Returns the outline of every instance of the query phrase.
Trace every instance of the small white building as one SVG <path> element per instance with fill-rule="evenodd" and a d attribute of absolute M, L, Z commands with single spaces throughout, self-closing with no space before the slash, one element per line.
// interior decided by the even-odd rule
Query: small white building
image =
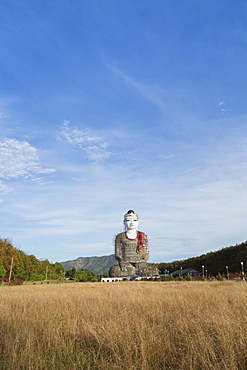
<path fill-rule="evenodd" d="M 102 277 L 101 280 L 101 282 L 117 282 L 125 280 L 130 280 L 130 278 L 128 277 Z"/>

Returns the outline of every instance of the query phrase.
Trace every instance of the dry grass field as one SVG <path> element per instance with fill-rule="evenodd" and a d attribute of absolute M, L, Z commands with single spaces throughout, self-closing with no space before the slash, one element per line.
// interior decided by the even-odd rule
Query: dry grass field
<path fill-rule="evenodd" d="M 246 336 L 247 322 L 247 282 L 226 281 L 224 282 L 130 282 L 108 283 L 88 283 L 6 286 L 0 287 L 0 369 L 129 369 L 150 369 L 154 370 L 163 369 L 206 369 L 247 369 L 247 340 Z"/>

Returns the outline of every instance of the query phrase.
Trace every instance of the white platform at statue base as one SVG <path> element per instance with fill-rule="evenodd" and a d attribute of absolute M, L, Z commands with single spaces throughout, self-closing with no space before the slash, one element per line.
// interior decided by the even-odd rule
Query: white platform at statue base
<path fill-rule="evenodd" d="M 160 277 L 158 276 L 154 277 L 148 276 L 150 277 L 135 276 L 132 276 L 128 277 L 103 277 L 101 278 L 101 282 L 114 282 L 127 281 L 131 281 L 136 280 L 134 281 L 139 281 L 144 280 L 142 281 L 153 280 L 160 280 Z"/>

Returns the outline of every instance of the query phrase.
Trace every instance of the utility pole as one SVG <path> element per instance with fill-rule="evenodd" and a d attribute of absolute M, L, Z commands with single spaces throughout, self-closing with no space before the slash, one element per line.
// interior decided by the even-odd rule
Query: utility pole
<path fill-rule="evenodd" d="M 228 266 L 226 266 L 227 276 L 227 280 L 229 280 L 229 271 Z"/>
<path fill-rule="evenodd" d="M 245 276 L 244 271 L 243 262 L 241 262 L 241 268 L 242 280 L 245 281 Z"/>
<path fill-rule="evenodd" d="M 12 271 L 13 265 L 13 257 L 12 257 L 10 269 L 9 279 L 9 283 L 11 280 Z"/>

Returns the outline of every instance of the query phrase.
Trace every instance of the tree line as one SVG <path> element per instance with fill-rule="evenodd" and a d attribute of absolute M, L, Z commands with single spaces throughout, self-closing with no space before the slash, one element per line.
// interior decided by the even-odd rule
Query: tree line
<path fill-rule="evenodd" d="M 60 262 L 52 263 L 47 260 L 40 260 L 33 255 L 29 255 L 13 246 L 10 240 L 0 238 L 0 279 L 4 278 L 8 280 L 11 270 L 11 279 L 21 279 L 25 281 L 60 280 L 67 278 L 82 282 L 87 281 L 96 281 L 100 280 L 100 275 L 94 273 L 87 269 L 82 269 L 78 271 L 74 267 L 71 269 L 66 269 Z M 243 263 L 247 272 L 247 242 L 235 245 L 223 248 L 215 252 L 210 252 L 197 257 L 187 258 L 189 259 L 175 261 L 168 263 L 164 262 L 155 264 L 159 269 L 161 274 L 170 273 L 181 268 L 185 269 L 189 268 L 193 268 L 198 271 L 202 271 L 202 264 L 209 275 L 225 274 L 227 265 L 229 272 L 235 273 L 241 271 L 241 261 Z"/>
<path fill-rule="evenodd" d="M 161 263 L 155 264 L 163 274 L 167 271 L 172 272 L 178 270 L 182 267 L 183 269 L 192 268 L 198 271 L 202 271 L 202 265 L 207 270 L 208 274 L 215 276 L 220 273 L 221 274 L 226 274 L 226 266 L 228 267 L 228 271 L 232 273 L 236 273 L 241 271 L 241 263 L 242 261 L 247 270 L 247 242 L 242 243 L 227 247 L 214 252 L 208 252 L 207 254 L 203 254 L 197 257 L 187 258 L 189 259 L 175 261 L 170 263 Z"/>
<path fill-rule="evenodd" d="M 0 238 L 0 279 L 9 279 L 11 270 L 11 279 L 15 280 L 17 279 L 21 279 L 25 281 L 59 280 L 69 278 L 78 281 L 98 281 L 101 276 L 93 274 L 90 270 L 82 270 L 76 271 L 76 269 L 66 270 L 62 264 L 58 262 L 54 263 L 49 262 L 49 260 L 40 260 L 33 255 L 29 255 L 17 248 L 13 246 L 10 240 Z"/>

